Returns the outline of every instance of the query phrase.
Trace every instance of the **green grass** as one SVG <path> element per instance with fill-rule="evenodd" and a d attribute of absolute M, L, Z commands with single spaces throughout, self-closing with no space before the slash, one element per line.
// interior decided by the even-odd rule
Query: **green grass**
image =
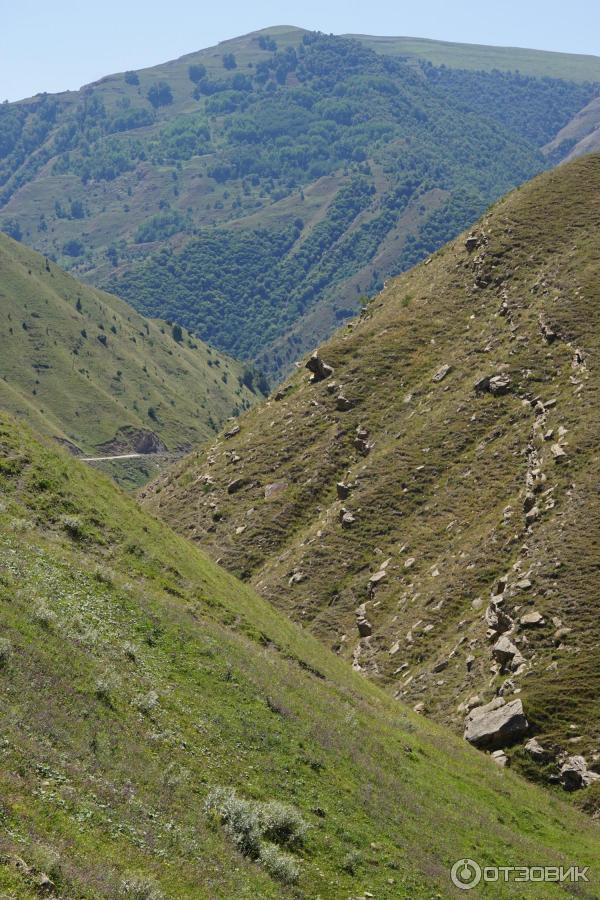
<path fill-rule="evenodd" d="M 171 326 L 158 320 L 146 319 L 116 297 L 82 284 L 36 253 L 0 233 L 0 299 L 3 315 L 0 331 L 0 405 L 6 410 L 21 415 L 39 431 L 70 442 L 87 454 L 98 455 L 97 447 L 112 440 L 121 427 L 154 432 L 169 450 L 191 446 L 209 438 L 226 418 L 247 407 L 255 397 L 241 382 L 245 367 L 214 351 L 184 331 L 180 343 L 173 339 Z"/>
<path fill-rule="evenodd" d="M 9 861 L 19 855 L 35 875 L 45 871 L 56 881 L 58 896 L 120 897 L 123 883 L 139 876 L 169 898 L 348 897 L 369 891 L 379 898 L 448 896 L 448 868 L 465 854 L 491 864 L 527 861 L 599 865 L 597 827 L 559 801 L 504 771 L 436 725 L 420 719 L 349 668 L 256 595 L 140 509 L 108 480 L 52 448 L 36 443 L 26 428 L 3 415 L 0 421 L 0 597 L 3 636 L 13 650 L 2 670 L 2 820 L 0 888 L 7 897 L 34 897 L 33 880 L 22 876 Z M 292 804 L 309 826 L 304 846 L 292 851 L 300 873 L 297 885 L 287 888 L 259 864 L 238 853 L 217 820 L 204 811 L 204 799 L 216 787 L 234 788 L 243 800 Z M 519 891 L 498 887 L 489 896 L 521 896 Z M 553 896 L 561 891 L 547 886 L 527 896 Z"/>
<path fill-rule="evenodd" d="M 496 579 L 509 572 L 508 608 L 516 620 L 534 608 L 544 614 L 545 626 L 528 632 L 516 627 L 530 670 L 506 689 L 518 691 L 542 743 L 596 760 L 600 737 L 600 630 L 597 614 L 598 572 L 598 456 L 600 265 L 597 244 L 600 157 L 596 154 L 539 177 L 495 206 L 474 230 L 485 243 L 470 255 L 461 238 L 387 287 L 367 308 L 363 317 L 340 331 L 319 352 L 334 369 L 335 391 L 326 382 L 312 386 L 302 366 L 287 384 L 283 400 L 271 399 L 241 418 L 239 435 L 186 457 L 142 495 L 147 506 L 255 586 L 265 598 L 303 624 L 331 648 L 397 696 L 462 733 L 464 715 L 456 708 L 474 694 L 490 700 L 508 676 L 491 673 L 492 658 L 483 615 Z M 523 510 L 530 443 L 537 450 L 546 482 L 538 501 L 542 514 L 528 532 Z M 507 367 L 514 385 L 507 397 L 477 396 L 474 383 Z M 335 484 L 342 479 L 355 485 L 345 505 L 357 518 L 352 528 L 342 529 Z M 361 641 L 356 624 L 356 609 L 364 602 L 374 635 Z M 388 574 L 371 599 L 367 592 L 369 577 L 389 558 Z M 373 448 L 365 457 L 353 446 L 357 427 L 367 427 Z M 542 428 L 529 402 L 538 397 L 551 402 Z M 562 465 L 554 461 L 549 447 L 560 438 L 568 455 Z M 559 335 L 551 345 L 541 336 L 540 318 Z M 354 404 L 348 412 L 335 409 L 339 390 Z M 444 363 L 453 369 L 440 384 L 432 379 Z M 586 367 L 573 367 L 576 348 L 584 352 Z M 232 495 L 226 489 L 235 476 L 246 482 Z M 557 640 L 555 618 L 572 631 Z M 527 591 L 516 584 L 527 575 L 533 585 Z M 282 489 L 266 496 L 265 487 L 276 482 Z"/>
<path fill-rule="evenodd" d="M 420 38 L 359 35 L 351 35 L 376 52 L 394 56 L 405 56 L 426 60 L 437 66 L 444 65 L 453 68 L 487 71 L 497 70 L 516 72 L 529 76 L 558 78 L 576 81 L 596 81 L 600 79 L 600 57 L 591 55 L 575 54 L 519 48 L 458 43 Z"/>

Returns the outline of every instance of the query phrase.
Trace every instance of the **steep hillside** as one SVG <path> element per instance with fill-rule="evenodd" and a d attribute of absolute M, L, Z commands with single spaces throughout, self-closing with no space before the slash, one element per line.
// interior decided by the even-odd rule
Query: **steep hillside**
<path fill-rule="evenodd" d="M 26 418 L 36 429 L 72 446 L 74 452 L 96 453 L 184 449 L 210 437 L 226 418 L 247 407 L 255 396 L 244 383 L 248 378 L 247 368 L 214 351 L 185 332 L 162 322 L 145 319 L 116 297 L 85 286 L 36 253 L 0 233 L 0 303 L 2 311 L 0 330 L 0 407 Z"/>
<path fill-rule="evenodd" d="M 390 285 L 349 325 L 319 350 L 323 379 L 312 384 L 303 365 L 279 393 L 240 420 L 238 433 L 182 461 L 145 493 L 146 505 L 206 548 L 345 658 L 403 700 L 462 731 L 466 708 L 502 695 L 521 698 L 534 728 L 553 759 L 558 751 L 582 754 L 597 768 L 600 761 L 600 648 L 598 551 L 600 398 L 600 260 L 597 241 L 600 218 L 600 156 L 595 154 L 543 175 L 496 205 L 467 238 L 462 237 Z M 515 758 L 542 775 L 558 778 L 557 765 L 536 769 L 519 750 Z"/>
<path fill-rule="evenodd" d="M 588 104 L 569 122 L 562 128 L 553 140 L 544 149 L 544 153 L 551 158 L 564 157 L 568 160 L 600 150 L 600 98 L 595 98 Z"/>
<path fill-rule="evenodd" d="M 222 350 L 257 363 L 276 375 L 360 308 L 363 298 L 379 291 L 386 277 L 412 266 L 475 220 L 493 200 L 546 167 L 549 161 L 541 151 L 598 93 L 597 83 L 533 77 L 498 71 L 457 70 L 374 52 L 359 41 L 279 27 L 239 38 L 151 69 L 109 76 L 78 91 L 0 106 L 0 226 L 91 282 L 115 291 L 147 315 L 177 320 Z M 549 162 L 561 160 L 560 147 Z"/>
<path fill-rule="evenodd" d="M 450 68 L 491 72 L 495 70 L 519 73 L 526 76 L 558 78 L 576 81 L 598 81 L 600 77 L 600 56 L 572 54 L 523 48 L 468 44 L 409 37 L 349 35 L 379 53 L 404 58 L 413 58 L 427 61 L 436 66 L 445 66 Z"/>
<path fill-rule="evenodd" d="M 580 887 L 579 897 L 598 896 L 598 829 L 557 798 L 547 797 L 379 691 L 191 546 L 137 508 L 107 480 L 61 452 L 38 445 L 22 425 L 0 417 L 0 572 L 2 721 L 2 815 L 0 891 L 6 897 L 166 898 L 377 897 L 450 895 L 449 867 L 466 854 L 487 863 L 516 864 L 522 862 L 591 866 L 592 884 Z M 527 896 L 566 896 L 570 886 L 544 885 Z M 518 896 L 510 887 L 499 885 L 491 896 Z"/>

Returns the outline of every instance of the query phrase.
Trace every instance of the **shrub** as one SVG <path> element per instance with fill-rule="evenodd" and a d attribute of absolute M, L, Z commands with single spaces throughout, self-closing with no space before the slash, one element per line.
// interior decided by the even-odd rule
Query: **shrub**
<path fill-rule="evenodd" d="M 62 525 L 65 531 L 74 539 L 81 539 L 84 535 L 84 529 L 81 520 L 75 516 L 66 515 L 62 519 Z"/>
<path fill-rule="evenodd" d="M 48 608 L 42 601 L 36 605 L 33 614 L 33 618 L 36 623 L 46 630 L 51 630 L 56 622 L 56 614 Z"/>
<path fill-rule="evenodd" d="M 210 813 L 217 816 L 228 835 L 242 853 L 255 858 L 259 856 L 261 833 L 259 816 L 254 804 L 241 798 L 237 797 L 235 790 L 226 788 L 216 788 L 208 796 L 205 802 L 205 809 Z"/>
<path fill-rule="evenodd" d="M 299 846 L 303 844 L 308 827 L 299 812 L 295 807 L 275 801 L 259 804 L 259 812 L 262 834 L 268 841 L 278 844 L 284 844 L 290 846 Z"/>
<path fill-rule="evenodd" d="M 292 856 L 279 849 L 276 845 L 267 843 L 262 846 L 260 850 L 259 860 L 269 874 L 274 878 L 285 884 L 293 884 L 297 882 L 299 877 L 299 869 L 295 861 Z"/>
<path fill-rule="evenodd" d="M 342 863 L 342 869 L 349 874 L 354 875 L 362 864 L 362 857 L 359 851 L 355 850 L 352 850 L 346 854 Z"/>

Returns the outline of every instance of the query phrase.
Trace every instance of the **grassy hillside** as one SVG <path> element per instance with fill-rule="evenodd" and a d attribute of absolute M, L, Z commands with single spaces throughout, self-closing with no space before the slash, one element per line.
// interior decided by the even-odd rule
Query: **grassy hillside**
<path fill-rule="evenodd" d="M 181 449 L 209 438 L 227 417 L 248 406 L 254 395 L 242 382 L 246 368 L 214 351 L 184 331 L 180 333 L 164 322 L 145 319 L 120 299 L 81 284 L 50 261 L 0 233 L 0 304 L 3 312 L 0 328 L 0 407 L 25 417 L 35 428 L 90 454 L 97 453 L 108 443 L 122 444 L 122 452 L 138 448 L 139 439 L 152 433 L 157 437 L 154 448 Z M 118 432 L 129 428 L 129 436 Z"/>
<path fill-rule="evenodd" d="M 375 52 L 361 42 L 284 27 L 251 34 L 144 71 L 111 75 L 78 91 L 0 106 L 0 226 L 90 282 L 113 290 L 147 315 L 175 319 L 217 347 L 240 358 L 257 360 L 266 371 L 280 373 L 381 288 L 386 277 L 412 266 L 476 219 L 492 201 L 549 165 L 541 151 L 599 91 L 597 84 L 484 71 L 449 69 Z M 549 161 L 558 162 L 569 148 L 560 145 Z"/>
<path fill-rule="evenodd" d="M 600 156 L 595 154 L 543 175 L 494 206 L 466 243 L 464 236 L 397 280 L 319 351 L 334 375 L 314 385 L 302 366 L 278 394 L 240 420 L 240 433 L 182 461 L 145 494 L 148 506 L 201 544 L 345 658 L 402 699 L 461 730 L 467 702 L 477 694 L 481 703 L 498 694 L 521 697 L 541 741 L 554 750 L 582 753 L 597 767 L 600 736 L 600 628 L 597 617 L 599 478 L 600 263 L 597 247 L 600 183 Z M 504 605 L 513 643 L 524 658 L 525 667 L 515 676 L 493 653 L 491 596 Z M 541 623 L 520 619 L 537 612 Z M 546 768 L 539 776 L 556 775 L 556 768 Z"/>
<path fill-rule="evenodd" d="M 489 864 L 529 861 L 590 865 L 597 880 L 598 829 L 557 798 L 550 798 L 395 702 L 192 547 L 135 506 L 108 481 L 61 452 L 36 443 L 25 427 L 4 416 L 0 417 L 0 571 L 2 719 L 2 815 L 0 891 L 5 897 L 32 898 L 44 891 L 61 897 L 233 898 L 374 896 L 378 898 L 450 896 L 449 866 L 466 854 Z M 217 787 L 238 789 L 229 830 L 204 805 Z M 270 825 L 257 862 L 252 828 L 258 810 Z M 527 896 L 563 896 L 560 885 L 544 885 Z M 490 896 L 522 896 L 502 884 L 490 890 Z M 596 880 L 580 896 L 598 896 Z M 266 850 L 269 837 L 286 850 Z M 292 811 L 264 803 L 292 804 Z"/>
<path fill-rule="evenodd" d="M 600 56 L 572 54 L 520 48 L 467 44 L 408 37 L 349 35 L 379 53 L 428 61 L 436 66 L 446 66 L 452 68 L 485 71 L 498 70 L 502 71 L 519 72 L 526 76 L 558 78 L 576 81 L 598 81 L 600 77 Z"/>

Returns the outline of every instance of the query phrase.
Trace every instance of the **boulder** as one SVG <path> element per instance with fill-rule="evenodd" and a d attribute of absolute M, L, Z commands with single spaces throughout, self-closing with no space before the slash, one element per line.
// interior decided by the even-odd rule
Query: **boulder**
<path fill-rule="evenodd" d="M 230 482 L 227 487 L 227 493 L 231 495 L 237 492 L 247 484 L 247 479 L 240 477 Z"/>
<path fill-rule="evenodd" d="M 511 377 L 507 374 L 500 374 L 490 378 L 488 388 L 489 392 L 494 395 L 501 395 L 506 394 L 510 391 L 511 385 Z"/>
<path fill-rule="evenodd" d="M 336 399 L 336 409 L 339 411 L 348 411 L 352 409 L 353 405 L 352 401 L 345 397 L 343 394 L 339 394 Z"/>
<path fill-rule="evenodd" d="M 353 485 L 347 483 L 341 482 L 337 482 L 336 487 L 337 495 L 339 500 L 346 500 L 350 494 Z"/>
<path fill-rule="evenodd" d="M 480 241 L 478 237 L 473 234 L 469 234 L 466 240 L 464 245 L 467 252 L 471 253 L 480 246 Z"/>
<path fill-rule="evenodd" d="M 497 698 L 490 703 L 474 708 L 468 715 L 465 721 L 465 727 L 464 738 L 470 743 L 477 747 L 491 750 L 504 748 L 522 739 L 528 732 L 529 724 L 524 713 L 522 702 L 519 698 L 506 704 L 502 698 Z"/>
<path fill-rule="evenodd" d="M 350 528 L 356 521 L 356 517 L 350 512 L 346 510 L 342 510 L 340 517 L 341 524 L 343 528 Z"/>
<path fill-rule="evenodd" d="M 522 616 L 519 621 L 522 627 L 533 627 L 545 625 L 545 621 L 543 617 L 538 611 L 533 611 Z"/>
<path fill-rule="evenodd" d="M 451 365 L 445 363 L 436 373 L 431 380 L 435 383 L 441 382 L 450 372 L 452 369 Z"/>
<path fill-rule="evenodd" d="M 229 439 L 233 437 L 239 433 L 241 429 L 239 425 L 237 425 L 233 427 L 228 431 L 224 433 L 224 438 Z"/>
<path fill-rule="evenodd" d="M 558 462 L 563 460 L 567 457 L 567 453 L 564 450 L 559 443 L 553 443 L 550 448 L 553 459 Z"/>
<path fill-rule="evenodd" d="M 552 753 L 541 745 L 536 738 L 531 738 L 525 745 L 525 751 L 531 756 L 534 761 L 541 763 L 549 761 L 552 757 Z"/>
<path fill-rule="evenodd" d="M 592 771 L 588 770 L 586 761 L 583 756 L 572 756 L 567 758 L 561 767 L 560 772 L 560 781 L 565 790 L 572 791 L 587 787 L 594 782 L 600 780 L 600 775 Z"/>
<path fill-rule="evenodd" d="M 491 753 L 491 758 L 498 766 L 502 767 L 506 767 L 509 762 L 508 756 L 506 754 L 503 750 L 496 750 Z"/>
<path fill-rule="evenodd" d="M 525 661 L 524 658 L 518 649 L 510 640 L 507 635 L 502 635 L 495 644 L 492 650 L 492 654 L 495 660 L 499 662 L 503 671 L 515 670 Z"/>
<path fill-rule="evenodd" d="M 270 500 L 274 498 L 288 487 L 288 483 L 285 481 L 279 481 L 281 482 L 276 482 L 265 485 L 264 490 L 264 494 L 265 500 Z"/>
<path fill-rule="evenodd" d="M 328 378 L 333 375 L 334 369 L 325 363 L 318 353 L 314 353 L 309 359 L 306 364 L 306 368 L 312 373 L 311 383 L 318 383 Z"/>

